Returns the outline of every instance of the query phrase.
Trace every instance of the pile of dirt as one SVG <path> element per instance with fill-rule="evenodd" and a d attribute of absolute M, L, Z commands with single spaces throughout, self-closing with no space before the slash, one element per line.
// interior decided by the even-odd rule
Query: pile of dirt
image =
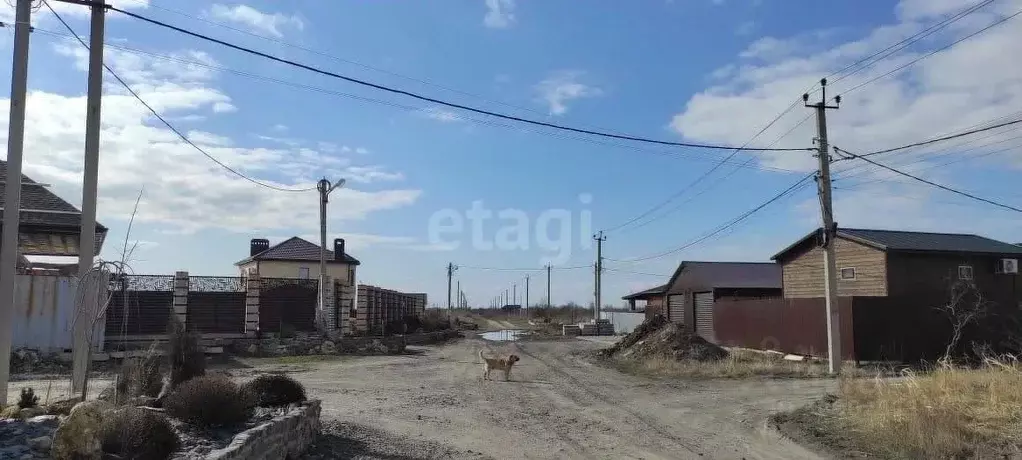
<path fill-rule="evenodd" d="M 603 351 L 604 356 L 632 359 L 657 358 L 668 358 L 680 361 L 684 360 L 711 361 L 720 360 L 728 357 L 728 351 L 706 340 L 700 336 L 687 332 L 681 325 L 667 321 L 663 316 L 658 315 L 646 321 L 612 347 Z"/>

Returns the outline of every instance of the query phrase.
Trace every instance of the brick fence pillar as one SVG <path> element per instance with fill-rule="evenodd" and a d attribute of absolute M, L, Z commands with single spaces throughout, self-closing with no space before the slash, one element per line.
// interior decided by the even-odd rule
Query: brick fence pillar
<path fill-rule="evenodd" d="M 246 287 L 245 321 L 244 328 L 246 336 L 253 337 L 257 335 L 259 328 L 259 318 L 261 282 L 259 272 L 254 269 L 250 269 L 247 276 Z"/>
<path fill-rule="evenodd" d="M 367 333 L 368 331 L 369 290 L 365 285 L 361 285 L 358 290 L 357 297 L 357 303 L 356 316 L 352 330 L 353 334 Z"/>
<path fill-rule="evenodd" d="M 340 329 L 343 336 L 349 336 L 353 334 L 353 329 L 355 318 L 352 316 L 355 311 L 355 290 L 354 286 L 343 284 L 337 284 L 335 294 L 338 302 L 339 308 L 337 327 Z"/>
<path fill-rule="evenodd" d="M 320 315 L 323 320 L 321 326 L 323 332 L 331 337 L 336 334 L 337 317 L 336 313 L 335 292 L 335 285 L 334 280 L 330 275 L 324 276 L 325 303 L 322 307 L 323 310 Z"/>
<path fill-rule="evenodd" d="M 187 271 L 179 271 L 175 273 L 173 297 L 173 308 L 175 317 L 181 324 L 186 326 L 187 322 L 187 312 L 188 308 L 187 303 L 189 287 L 189 275 Z"/>

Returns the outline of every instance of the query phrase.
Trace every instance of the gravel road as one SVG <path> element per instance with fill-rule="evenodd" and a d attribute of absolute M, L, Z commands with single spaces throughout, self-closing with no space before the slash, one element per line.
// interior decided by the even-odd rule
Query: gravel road
<path fill-rule="evenodd" d="M 773 412 L 791 410 L 835 389 L 833 380 L 671 381 L 653 380 L 626 375 L 591 363 L 576 353 L 602 346 L 583 340 L 495 344 L 471 338 L 443 346 L 422 348 L 419 355 L 368 358 L 319 363 L 310 371 L 293 374 L 308 387 L 312 397 L 323 399 L 324 437 L 309 458 L 376 458 L 385 459 L 480 458 L 679 459 L 698 458 L 731 459 L 806 459 L 819 457 L 767 429 L 767 417 Z M 514 369 L 511 382 L 481 380 L 480 347 L 491 353 L 516 353 L 523 358 Z"/>
<path fill-rule="evenodd" d="M 346 357 L 325 361 L 283 363 L 272 360 L 251 360 L 229 371 L 242 381 L 261 372 L 286 371 L 306 385 L 310 397 L 322 399 L 324 433 L 307 459 L 543 459 L 552 458 L 603 459 L 809 459 L 818 457 L 767 428 L 768 415 L 805 405 L 836 389 L 833 380 L 664 381 L 631 376 L 592 363 L 578 353 L 604 347 L 608 344 L 585 340 L 529 341 L 502 344 L 467 338 L 444 346 L 410 348 L 415 354 L 377 357 Z M 515 366 L 511 381 L 481 380 L 481 363 L 477 354 L 482 347 L 488 354 L 516 352 L 523 359 Z M 14 381 L 9 388 L 13 399 L 21 386 L 33 386 L 41 397 L 49 389 L 53 399 L 66 392 L 66 379 Z M 109 378 L 93 379 L 90 388 L 96 391 L 109 384 Z"/>

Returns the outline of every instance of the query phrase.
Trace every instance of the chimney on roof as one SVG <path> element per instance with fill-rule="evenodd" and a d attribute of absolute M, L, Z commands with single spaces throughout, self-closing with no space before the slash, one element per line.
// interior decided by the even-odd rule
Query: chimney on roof
<path fill-rule="evenodd" d="M 336 261 L 340 261 L 344 260 L 345 250 L 345 240 L 342 238 L 335 238 L 334 241 L 334 257 Z"/>
<path fill-rule="evenodd" d="M 250 244 L 250 257 L 258 254 L 266 250 L 270 247 L 268 239 L 256 238 L 258 239 L 251 239 Z"/>

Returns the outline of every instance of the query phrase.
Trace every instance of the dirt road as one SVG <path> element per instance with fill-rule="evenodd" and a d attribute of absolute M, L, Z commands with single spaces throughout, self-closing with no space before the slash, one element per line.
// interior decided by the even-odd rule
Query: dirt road
<path fill-rule="evenodd" d="M 601 346 L 589 341 L 526 342 L 494 345 L 474 338 L 445 346 L 428 348 L 420 355 L 357 359 L 317 364 L 313 370 L 295 374 L 308 388 L 312 397 L 323 398 L 323 418 L 332 434 L 313 458 L 346 458 L 350 455 L 363 458 L 537 458 L 678 459 L 699 458 L 730 459 L 801 459 L 818 457 L 773 433 L 766 425 L 768 414 L 801 406 L 834 387 L 834 381 L 739 381 L 663 382 L 625 375 L 590 363 L 572 353 Z M 515 367 L 511 382 L 482 381 L 478 349 L 517 353 L 524 359 Z M 337 437 L 358 438 L 358 448 L 350 451 L 351 443 Z"/>

